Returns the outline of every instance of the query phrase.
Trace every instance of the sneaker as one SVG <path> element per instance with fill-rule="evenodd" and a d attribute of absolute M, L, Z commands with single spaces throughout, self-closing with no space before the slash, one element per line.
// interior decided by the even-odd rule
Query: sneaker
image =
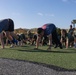
<path fill-rule="evenodd" d="M 49 51 L 51 51 L 51 48 L 46 49 Z"/>
<path fill-rule="evenodd" d="M 54 48 L 57 48 L 59 46 L 57 45 L 56 44 Z"/>
<path fill-rule="evenodd" d="M 62 44 L 59 45 L 60 49 L 63 49 Z"/>
<path fill-rule="evenodd" d="M 10 48 L 13 48 L 14 46 L 15 45 L 11 45 Z"/>

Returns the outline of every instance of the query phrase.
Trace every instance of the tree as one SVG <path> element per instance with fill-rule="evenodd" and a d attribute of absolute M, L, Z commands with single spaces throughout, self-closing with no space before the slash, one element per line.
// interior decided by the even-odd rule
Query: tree
<path fill-rule="evenodd" d="M 75 28 L 76 20 L 74 20 L 76 19 L 72 20 L 71 24 L 72 23 L 74 28 Z"/>

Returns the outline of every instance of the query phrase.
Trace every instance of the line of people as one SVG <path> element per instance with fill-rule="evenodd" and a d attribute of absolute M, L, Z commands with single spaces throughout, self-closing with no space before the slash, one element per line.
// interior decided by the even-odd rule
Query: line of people
<path fill-rule="evenodd" d="M 36 35 L 32 38 L 30 39 L 33 41 L 31 41 L 33 45 L 34 40 L 36 43 L 36 48 L 34 49 L 38 49 L 40 42 L 42 41 L 43 44 L 43 40 L 44 42 L 46 38 L 48 38 L 47 42 L 48 41 L 47 43 L 50 43 L 47 45 L 49 45 L 47 50 L 51 50 L 52 45 L 54 44 L 55 46 L 55 48 L 60 47 L 61 50 L 63 47 L 63 42 L 65 42 L 66 46 L 67 49 L 69 45 L 69 42 L 70 42 L 70 45 L 71 47 L 72 43 L 72 42 L 69 41 L 71 41 L 72 39 L 73 41 L 73 46 L 74 44 L 76 48 L 76 33 L 75 29 L 72 28 L 72 24 L 70 27 L 70 29 L 68 33 L 68 38 L 65 37 L 67 37 L 66 32 L 67 31 L 62 29 L 61 32 L 61 39 L 58 38 L 57 27 L 52 23 L 46 23 L 48 24 L 44 24 L 42 27 L 38 28 L 37 29 L 37 35 Z M 14 44 L 15 40 L 21 41 L 20 37 L 19 39 L 20 36 L 14 33 L 14 21 L 12 19 L 8 18 L 6 19 L 0 20 L 0 35 L 1 47 L 4 48 L 5 48 L 4 43 L 4 39 L 3 41 L 4 34 L 6 36 L 9 41 L 13 44 Z M 68 39 L 71 35 L 72 37 L 72 33 L 74 37 L 69 39 Z M 31 35 L 30 33 L 28 36 Z M 25 41 L 27 40 L 22 40 Z M 43 38 L 44 36 L 44 40 Z"/>

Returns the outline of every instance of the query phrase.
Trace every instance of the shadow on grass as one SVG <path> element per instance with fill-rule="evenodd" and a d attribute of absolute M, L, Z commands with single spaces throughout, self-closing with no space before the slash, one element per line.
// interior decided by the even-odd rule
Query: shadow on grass
<path fill-rule="evenodd" d="M 23 47 L 30 47 L 28 46 L 20 46 Z"/>
<path fill-rule="evenodd" d="M 65 50 L 75 50 L 76 52 L 76 49 L 74 48 L 69 48 Z"/>
<path fill-rule="evenodd" d="M 30 61 L 26 61 L 34 64 L 40 65 L 44 67 L 45 67 L 58 71 L 66 72 L 64 71 L 72 72 L 76 72 L 76 69 L 68 69 L 57 66 L 49 64 L 42 63 Z"/>
<path fill-rule="evenodd" d="M 19 50 L 18 48 L 18 51 L 29 52 L 44 52 L 57 53 L 76 53 L 76 51 L 71 51 L 73 50 L 69 51 L 71 50 L 66 51 L 65 49 L 65 51 L 61 50 L 62 51 L 58 50 L 60 51 L 53 50 L 55 51 L 51 50 L 44 50 L 40 49 L 36 50 L 32 49 L 28 50 Z"/>
<path fill-rule="evenodd" d="M 19 51 L 30 52 L 50 52 L 52 51 L 44 50 L 39 49 L 37 50 L 31 49 L 29 50 L 17 50 Z"/>

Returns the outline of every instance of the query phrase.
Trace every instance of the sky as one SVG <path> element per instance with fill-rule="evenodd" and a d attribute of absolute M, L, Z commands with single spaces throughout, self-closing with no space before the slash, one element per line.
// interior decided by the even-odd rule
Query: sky
<path fill-rule="evenodd" d="M 20 28 L 28 28 L 28 29 L 41 27 L 43 25 L 47 23 L 53 23 L 57 26 L 56 27 L 63 29 L 63 28 L 65 29 L 69 28 L 70 25 L 72 20 L 75 19 L 76 19 L 76 0 L 0 0 L 0 19 L 11 18 L 14 22 L 15 25 L 15 29 Z"/>

